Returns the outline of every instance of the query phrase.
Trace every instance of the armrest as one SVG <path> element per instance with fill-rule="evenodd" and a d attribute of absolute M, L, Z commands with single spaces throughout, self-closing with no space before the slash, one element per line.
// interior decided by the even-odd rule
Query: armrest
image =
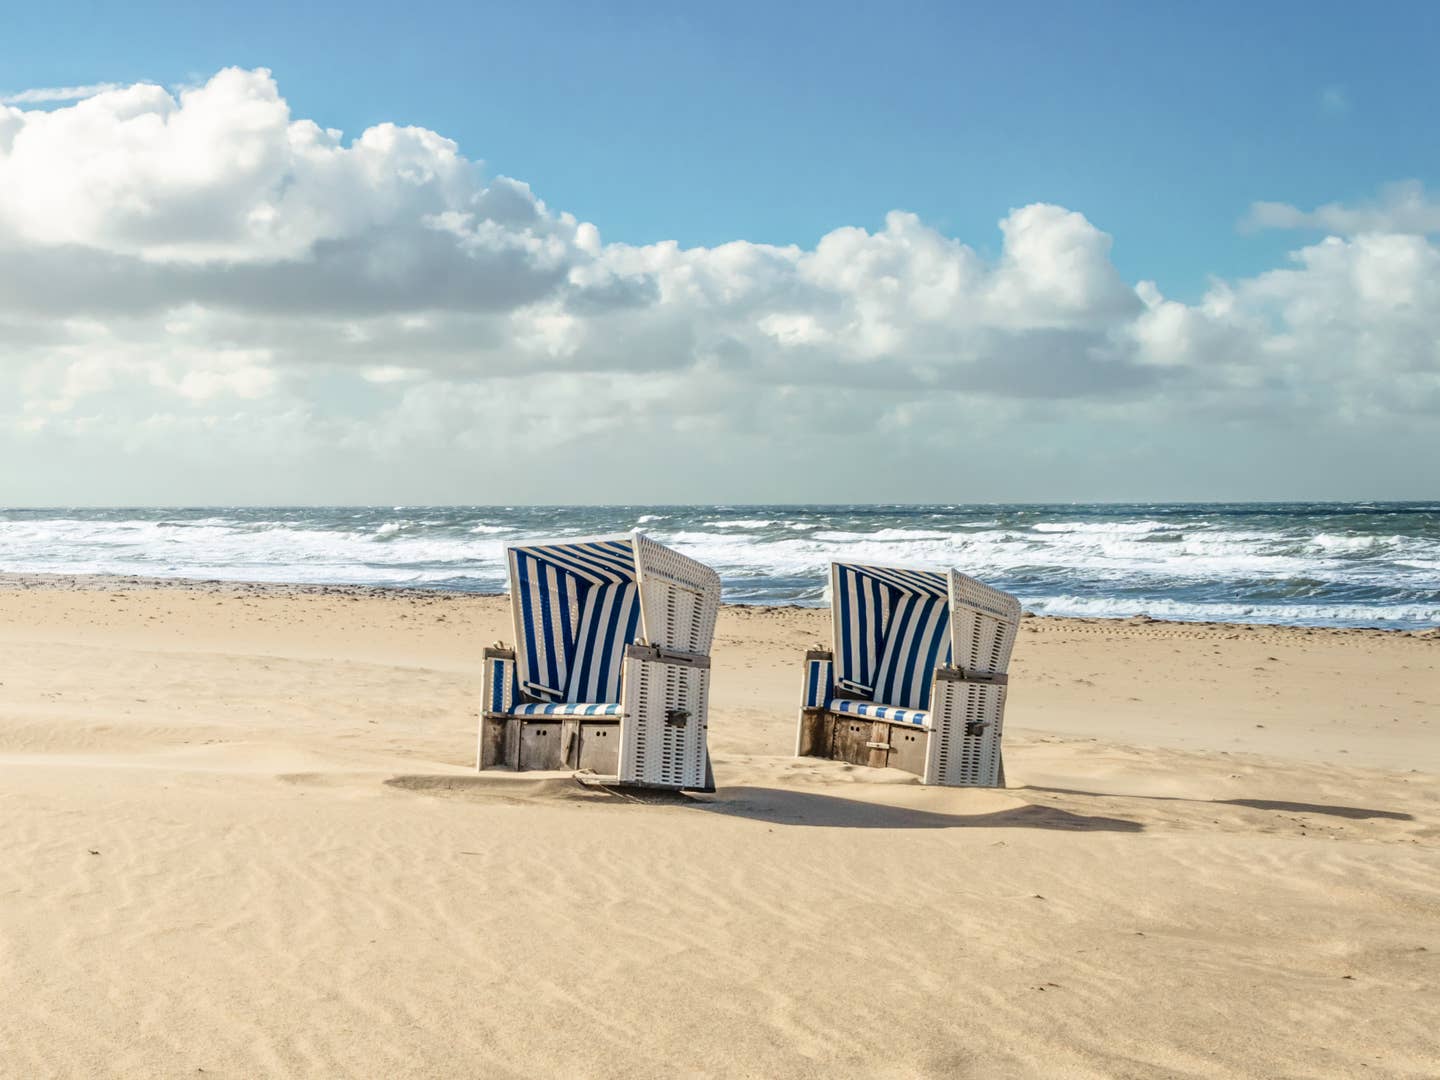
<path fill-rule="evenodd" d="M 509 714 L 514 708 L 516 682 L 516 666 L 514 650 L 491 647 L 483 651 L 482 684 L 482 709 L 484 713 Z"/>
<path fill-rule="evenodd" d="M 633 659 L 649 662 L 657 662 L 678 666 L 709 669 L 712 661 L 708 655 L 677 650 L 654 646 L 632 644 L 625 647 L 624 656 L 626 660 Z"/>
<path fill-rule="evenodd" d="M 832 677 L 833 673 L 833 653 L 827 650 L 810 650 L 806 652 L 802 690 L 802 708 L 823 708 L 833 693 Z"/>

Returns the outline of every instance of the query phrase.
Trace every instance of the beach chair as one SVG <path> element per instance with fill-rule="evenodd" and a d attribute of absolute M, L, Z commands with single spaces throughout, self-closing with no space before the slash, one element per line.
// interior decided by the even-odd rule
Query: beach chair
<path fill-rule="evenodd" d="M 709 791 L 714 788 L 706 737 L 711 642 L 719 606 L 720 584 L 717 573 L 637 532 L 620 535 L 514 543 L 506 546 L 515 646 L 485 649 L 477 768 L 507 767 L 513 770 L 573 769 L 582 780 L 609 784 Z"/>
<path fill-rule="evenodd" d="M 1021 615 L 1018 599 L 954 570 L 946 572 L 890 566 L 832 563 L 830 584 L 834 651 L 807 651 L 796 755 L 836 759 L 859 765 L 897 768 L 920 775 L 923 783 L 953 786 L 1005 786 L 1001 744 L 1008 665 Z"/>

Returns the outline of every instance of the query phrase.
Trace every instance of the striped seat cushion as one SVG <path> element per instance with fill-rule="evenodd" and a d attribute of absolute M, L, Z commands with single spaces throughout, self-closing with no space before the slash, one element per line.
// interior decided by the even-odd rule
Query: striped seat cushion
<path fill-rule="evenodd" d="M 521 716 L 611 716 L 618 717 L 621 713 L 621 705 L 617 703 L 595 703 L 562 702 L 558 703 L 528 703 L 515 705 L 512 715 Z"/>
<path fill-rule="evenodd" d="M 827 707 L 830 711 L 893 722 L 924 726 L 928 724 L 930 713 L 926 710 L 903 708 L 844 698 L 832 698 Z"/>

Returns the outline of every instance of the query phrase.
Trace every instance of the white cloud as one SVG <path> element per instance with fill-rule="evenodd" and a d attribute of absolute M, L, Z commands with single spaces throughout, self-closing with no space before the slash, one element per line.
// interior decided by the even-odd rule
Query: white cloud
<path fill-rule="evenodd" d="M 1367 233 L 1397 233 L 1426 235 L 1440 232 L 1440 205 L 1429 196 L 1421 182 L 1410 180 L 1384 186 L 1377 199 L 1354 206 L 1331 202 L 1308 212 L 1281 202 L 1258 202 L 1253 204 L 1243 226 L 1253 229 L 1319 229 L 1343 235 Z"/>
<path fill-rule="evenodd" d="M 75 101 L 120 89 L 122 84 L 110 83 L 99 83 L 87 85 L 62 87 L 34 88 L 6 95 L 0 95 L 0 105 L 11 105 L 15 106 L 67 102 Z"/>
<path fill-rule="evenodd" d="M 840 226 L 810 249 L 738 241 L 709 248 L 605 243 L 597 227 L 550 208 L 521 180 L 488 176 L 449 139 L 426 129 L 378 125 L 351 139 L 294 116 L 268 72 L 231 69 L 179 94 L 148 84 L 105 89 L 52 110 L 0 109 L 0 429 L 10 440 L 52 438 L 141 455 L 159 446 L 215 462 L 266 455 L 262 437 L 319 461 L 302 497 L 331 500 L 337 477 L 431 478 L 453 467 L 444 454 L 485 461 L 487 478 L 526 474 L 627 498 L 618 463 L 660 451 L 647 484 L 680 483 L 698 468 L 725 475 L 746 461 L 756 482 L 847 462 L 869 486 L 837 497 L 886 497 L 894 460 L 1004 458 L 1002 420 L 1035 441 L 1085 438 L 1120 421 L 1163 440 L 1260 417 L 1321 432 L 1403 417 L 1420 432 L 1440 396 L 1440 252 L 1426 237 L 1440 217 L 1418 184 L 1388 188 L 1372 206 L 1299 209 L 1256 203 L 1255 227 L 1321 227 L 1339 235 L 1295 252 L 1289 265 L 1249 279 L 1214 283 L 1198 304 L 1167 298 L 1155 283 L 1127 284 L 1110 259 L 1111 238 L 1078 212 L 1045 203 L 1014 208 L 1000 220 L 994 258 L 897 210 L 877 230 Z M 1044 470 L 1064 469 L 1067 455 L 1051 445 L 1035 451 Z"/>

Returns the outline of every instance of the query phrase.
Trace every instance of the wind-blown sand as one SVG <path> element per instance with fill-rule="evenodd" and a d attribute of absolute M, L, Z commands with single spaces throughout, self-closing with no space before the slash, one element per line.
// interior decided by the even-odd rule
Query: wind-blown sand
<path fill-rule="evenodd" d="M 718 794 L 628 802 L 555 777 L 472 772 L 481 647 L 510 633 L 503 599 L 234 586 L 173 587 L 11 579 L 0 586 L 0 1076 L 17 1077 L 491 1076 L 1436 1077 L 1440 1069 L 1440 635 L 1028 618 L 1017 646 L 1007 727 L 1008 791 L 925 789 L 904 776 L 791 757 L 802 650 L 826 636 L 824 611 L 726 608 L 717 641 L 710 736 Z"/>

